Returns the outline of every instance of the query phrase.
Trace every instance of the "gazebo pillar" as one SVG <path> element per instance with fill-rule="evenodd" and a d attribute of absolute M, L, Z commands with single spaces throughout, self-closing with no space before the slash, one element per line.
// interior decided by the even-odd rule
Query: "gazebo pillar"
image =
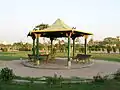
<path fill-rule="evenodd" d="M 88 35 L 85 35 L 85 45 L 84 43 L 85 51 L 84 53 L 86 56 L 87 52 L 87 41 Z"/>
<path fill-rule="evenodd" d="M 35 61 L 35 38 L 31 38 L 33 39 L 33 50 L 32 48 L 33 52 L 34 59 Z"/>
<path fill-rule="evenodd" d="M 75 56 L 75 37 L 72 38 L 73 42 L 73 60 Z"/>
<path fill-rule="evenodd" d="M 36 37 L 37 37 L 36 40 L 36 53 L 37 65 L 41 64 L 40 63 L 39 58 L 39 40 L 40 34 L 37 34 Z"/>
<path fill-rule="evenodd" d="M 53 42 L 54 38 L 52 37 L 50 37 L 51 43 L 51 59 L 53 56 Z"/>
<path fill-rule="evenodd" d="M 70 43 L 71 33 L 69 33 L 68 36 L 68 61 L 67 64 L 69 69 L 71 66 L 70 53 L 71 49 L 70 51 L 71 46 Z"/>

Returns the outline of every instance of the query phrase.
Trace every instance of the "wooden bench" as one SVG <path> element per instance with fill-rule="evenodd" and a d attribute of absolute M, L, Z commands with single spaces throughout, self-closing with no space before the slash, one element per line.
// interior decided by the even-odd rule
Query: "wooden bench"
<path fill-rule="evenodd" d="M 28 54 L 28 58 L 31 62 L 32 61 L 34 60 L 36 56 L 32 55 L 33 54 Z"/>
<path fill-rule="evenodd" d="M 49 54 L 40 54 L 39 56 L 39 60 L 44 61 L 47 63 L 48 63 L 49 59 Z"/>
<path fill-rule="evenodd" d="M 45 61 L 47 64 L 49 59 L 49 54 L 40 54 L 38 59 L 41 61 Z M 28 56 L 29 60 L 34 61 L 32 60 L 36 59 L 37 56 L 35 54 L 35 56 L 31 54 L 28 54 Z"/>
<path fill-rule="evenodd" d="M 77 62 L 80 62 L 81 61 L 85 63 L 86 62 L 90 62 L 90 59 L 91 55 L 80 54 L 76 54 L 78 55 L 73 59 Z"/>

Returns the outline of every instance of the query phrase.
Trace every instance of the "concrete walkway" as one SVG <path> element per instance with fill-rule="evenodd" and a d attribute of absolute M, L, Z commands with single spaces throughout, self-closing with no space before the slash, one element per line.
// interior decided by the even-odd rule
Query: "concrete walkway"
<path fill-rule="evenodd" d="M 100 60 L 95 60 L 95 63 L 91 66 L 86 68 L 76 69 L 72 69 L 58 70 L 40 69 L 25 67 L 22 65 L 20 60 L 16 60 L 12 61 L 0 61 L 0 68 L 7 67 L 11 68 L 12 70 L 13 68 L 14 73 L 19 76 L 27 76 L 34 77 L 49 76 L 53 76 L 55 72 L 56 73 L 59 75 L 62 75 L 64 77 L 70 77 L 74 76 L 87 78 L 91 78 L 96 75 L 97 75 L 98 71 L 99 72 L 103 75 L 109 74 L 114 72 L 118 69 L 120 68 L 120 63 L 116 62 L 111 62 Z"/>
<path fill-rule="evenodd" d="M 68 67 L 67 64 L 67 58 L 57 58 L 56 60 L 50 61 L 48 62 L 50 63 L 43 62 L 42 61 L 40 65 L 34 65 L 34 63 L 32 62 L 26 61 L 28 60 L 23 60 L 22 63 L 24 66 L 34 68 L 45 69 L 49 69 L 50 71 L 50 69 L 54 70 L 58 70 L 69 69 L 79 69 L 87 67 L 89 67 L 95 63 L 92 61 L 92 60 L 88 62 L 84 63 L 80 62 L 82 63 L 79 62 L 78 64 L 76 61 L 71 60 L 72 62 L 70 63 L 72 63 L 71 67 Z"/>

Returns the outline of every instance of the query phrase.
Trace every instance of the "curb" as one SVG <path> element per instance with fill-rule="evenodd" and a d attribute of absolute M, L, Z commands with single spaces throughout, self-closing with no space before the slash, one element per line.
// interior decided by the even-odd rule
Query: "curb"
<path fill-rule="evenodd" d="M 24 60 L 20 63 L 26 67 L 39 69 L 43 69 L 54 70 L 66 70 L 79 69 L 86 68 L 91 66 L 95 63 L 94 62 L 90 63 L 90 64 L 79 67 L 70 67 L 72 68 L 68 67 L 61 67 L 63 68 L 59 67 L 52 67 L 54 68 L 48 67 L 41 67 L 36 65 L 36 66 L 29 64 L 28 60 L 26 60 L 28 61 Z"/>

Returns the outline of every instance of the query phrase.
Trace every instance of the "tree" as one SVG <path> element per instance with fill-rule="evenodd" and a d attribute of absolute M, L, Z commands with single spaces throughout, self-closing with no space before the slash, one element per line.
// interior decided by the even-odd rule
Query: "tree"
<path fill-rule="evenodd" d="M 101 46 L 102 51 L 104 52 L 106 47 L 105 46 Z"/>
<path fill-rule="evenodd" d="M 39 43 L 39 47 L 41 51 L 45 46 L 44 45 L 44 44 Z"/>
<path fill-rule="evenodd" d="M 112 48 L 114 53 L 116 53 L 116 49 L 117 49 L 114 45 Z"/>
<path fill-rule="evenodd" d="M 108 37 L 104 39 L 103 43 L 111 46 L 112 45 L 117 44 L 117 39 L 116 38 Z"/>
<path fill-rule="evenodd" d="M 23 46 L 25 49 L 29 51 L 30 50 L 32 50 L 32 45 L 28 43 L 25 43 Z"/>
<path fill-rule="evenodd" d="M 116 39 L 117 39 L 116 47 L 119 48 L 120 46 L 120 40 L 118 35 Z"/>
<path fill-rule="evenodd" d="M 31 51 L 32 49 L 32 45 L 28 43 L 26 43 L 22 45 L 19 49 L 19 51 Z"/>
<path fill-rule="evenodd" d="M 76 37 L 75 42 L 75 52 L 79 51 L 79 50 L 81 46 L 80 40 L 79 37 Z"/>
<path fill-rule="evenodd" d="M 91 38 L 88 43 L 89 46 L 95 45 L 94 44 L 93 38 Z"/>
<path fill-rule="evenodd" d="M 44 23 L 40 24 L 36 26 L 35 26 L 34 30 L 42 30 L 48 28 L 50 26 L 47 24 L 42 24 Z"/>
<path fill-rule="evenodd" d="M 18 50 L 23 47 L 23 42 L 17 42 L 13 44 L 14 49 Z"/>
<path fill-rule="evenodd" d="M 119 53 L 120 55 L 120 47 L 118 47 Z"/>
<path fill-rule="evenodd" d="M 79 51 L 82 46 L 81 44 L 75 44 L 75 52 Z"/>
<path fill-rule="evenodd" d="M 107 53 L 110 53 L 112 50 L 111 46 L 107 46 Z"/>

